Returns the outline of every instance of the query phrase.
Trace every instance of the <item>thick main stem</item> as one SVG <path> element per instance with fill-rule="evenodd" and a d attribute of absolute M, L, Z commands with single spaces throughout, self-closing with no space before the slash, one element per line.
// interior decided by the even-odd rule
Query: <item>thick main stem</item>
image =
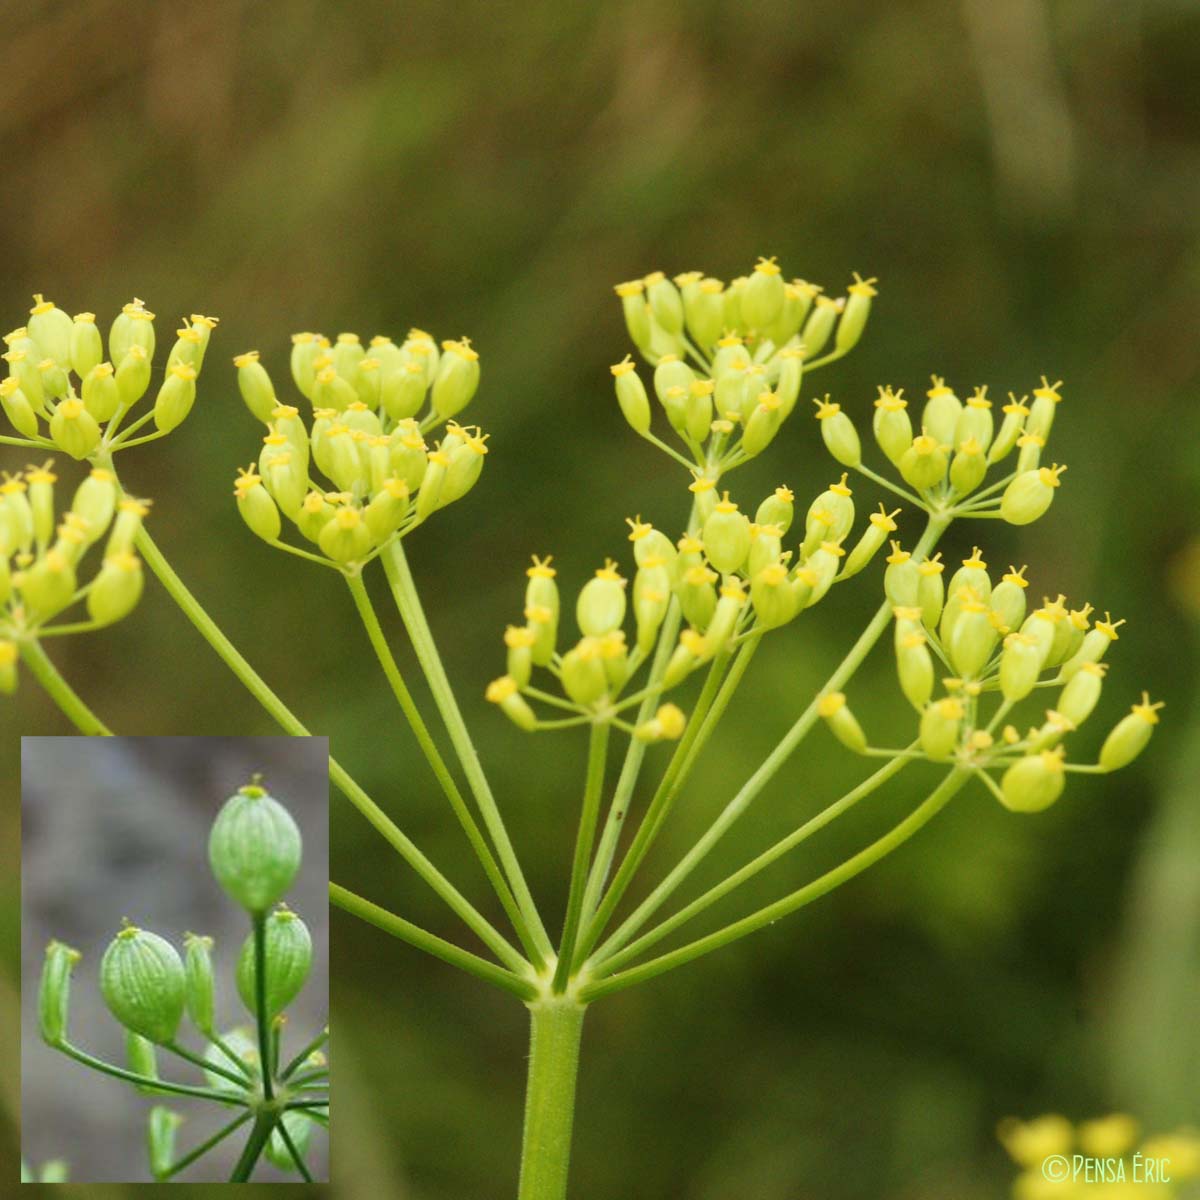
<path fill-rule="evenodd" d="M 530 1003 L 531 1021 L 530 1052 L 518 1200 L 566 1200 L 579 1057 L 585 1007 L 570 997 L 556 996 Z"/>
<path fill-rule="evenodd" d="M 262 1112 L 257 1115 L 247 1142 L 230 1178 L 230 1183 L 248 1182 L 255 1166 L 266 1146 L 278 1118 L 273 1112 Z"/>
<path fill-rule="evenodd" d="M 111 732 L 69 685 L 48 657 L 39 642 L 35 640 L 23 640 L 20 644 L 21 657 L 50 697 L 81 733 L 88 736 L 111 736 Z"/>
<path fill-rule="evenodd" d="M 266 913 L 255 913 L 252 917 L 255 973 L 255 1011 L 264 1099 L 269 1102 L 273 1099 L 273 1074 L 270 1050 L 270 1017 L 267 1010 L 266 993 Z"/>

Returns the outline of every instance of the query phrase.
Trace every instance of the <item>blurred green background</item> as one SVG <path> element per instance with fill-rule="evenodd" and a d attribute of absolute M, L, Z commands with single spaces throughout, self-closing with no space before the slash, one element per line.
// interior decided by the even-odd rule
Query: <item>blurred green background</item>
<path fill-rule="evenodd" d="M 1118 777 L 1080 781 L 1048 815 L 1019 820 L 973 789 L 897 857 L 815 907 L 719 955 L 597 1006 L 587 1027 L 573 1180 L 579 1198 L 984 1200 L 1005 1195 L 1012 1172 L 993 1138 L 998 1117 L 1057 1109 L 1075 1118 L 1126 1108 L 1158 1130 L 1200 1118 L 1200 825 L 1195 673 L 1197 573 L 1177 564 L 1197 533 L 1200 323 L 1200 8 L 1180 0 L 681 5 L 652 0 L 595 5 L 236 3 L 138 8 L 100 1 L 30 5 L 10 15 L 0 57 L 0 126 L 8 186 L 0 190 L 5 321 L 22 323 L 33 291 L 107 315 L 136 292 L 170 329 L 178 313 L 221 316 L 195 413 L 170 440 L 122 458 L 128 485 L 155 498 L 154 534 L 232 636 L 427 852 L 484 905 L 486 886 L 390 703 L 337 578 L 268 551 L 243 528 L 230 497 L 234 467 L 256 455 L 260 432 L 238 400 L 230 356 L 256 346 L 282 386 L 292 330 L 469 333 L 482 353 L 483 387 L 469 414 L 493 434 L 478 490 L 411 540 L 427 607 L 539 899 L 561 913 L 583 759 L 579 739 L 527 741 L 481 700 L 502 661 L 502 626 L 518 614 L 526 555 L 553 551 L 568 587 L 624 545 L 622 517 L 639 512 L 672 529 L 685 519 L 680 475 L 622 425 L 606 368 L 627 350 L 612 283 L 657 269 L 742 274 L 761 253 L 838 294 L 854 269 L 880 277 L 882 291 L 860 349 L 809 381 L 865 422 L 876 383 L 921 390 L 934 370 L 961 388 L 1028 391 L 1042 372 L 1067 381 L 1052 454 L 1072 467 L 1048 518 L 1018 534 L 993 525 L 952 531 L 951 559 L 983 536 L 991 563 L 1028 562 L 1035 590 L 1061 590 L 1126 617 L 1100 710 L 1073 744 L 1087 754 L 1145 685 L 1169 704 L 1150 753 Z M 336 1171 L 348 1196 L 491 1200 L 514 1192 L 527 1031 L 520 1007 L 366 927 L 340 918 L 333 927 L 339 1099 Z M 120 733 L 267 733 L 272 727 L 155 587 L 132 621 L 51 649 L 64 670 Z M 659 874 L 679 856 L 787 726 L 877 602 L 878 573 L 770 642 L 653 859 Z M 820 730 L 715 857 L 731 865 L 794 826 L 860 772 Z M 333 875 L 449 937 L 462 932 L 340 800 L 333 807 Z M 796 886 L 873 836 L 919 797 L 917 775 L 748 888 L 721 917 Z M 734 478 L 747 502 L 783 481 L 808 498 L 835 476 L 813 422 L 797 415 L 764 458 Z M 1 706 L 3 779 L 16 780 L 16 734 L 65 728 L 27 678 L 17 703 Z M 882 652 L 858 676 L 851 699 L 869 729 L 908 719 Z M 4 1001 L 15 1030 L 16 886 L 4 870 Z M 14 866 L 15 786 L 8 786 L 1 855 Z"/>

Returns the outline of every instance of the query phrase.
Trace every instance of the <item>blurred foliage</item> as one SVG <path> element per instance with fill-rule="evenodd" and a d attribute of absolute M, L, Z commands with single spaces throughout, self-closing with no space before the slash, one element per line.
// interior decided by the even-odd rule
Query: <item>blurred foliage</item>
<path fill-rule="evenodd" d="M 1020 534 L 988 528 L 990 556 L 1029 562 L 1031 579 L 1127 617 L 1101 708 L 1083 736 L 1096 742 L 1146 683 L 1169 704 L 1152 752 L 1117 780 L 1086 780 L 1044 817 L 1019 821 L 973 790 L 900 855 L 804 914 L 687 970 L 596 1007 L 586 1032 L 574 1180 L 579 1197 L 972 1200 L 1005 1195 L 1009 1173 L 993 1131 L 1003 1115 L 1138 1109 L 1161 1125 L 1199 1120 L 1200 903 L 1196 902 L 1195 627 L 1172 596 L 1170 562 L 1197 534 L 1200 323 L 1200 9 L 1181 0 L 774 3 L 442 4 L 214 3 L 129 9 L 110 0 L 31 4 L 11 15 L 0 55 L 0 127 L 10 185 L 0 192 L 7 320 L 16 325 L 36 289 L 74 310 L 112 311 L 136 291 L 159 315 L 208 311 L 222 316 L 214 356 L 257 347 L 282 378 L 292 329 L 474 336 L 485 378 L 471 415 L 494 434 L 481 488 L 414 538 L 411 552 L 429 611 L 539 897 L 560 912 L 583 754 L 576 738 L 530 745 L 482 702 L 530 552 L 553 552 L 572 583 L 622 543 L 626 514 L 679 525 L 686 507 L 679 476 L 624 429 L 606 371 L 627 349 L 611 283 L 656 268 L 739 274 L 761 253 L 836 290 L 855 269 L 880 276 L 883 290 L 860 350 L 814 381 L 861 418 L 878 382 L 918 389 L 932 370 L 960 385 L 1025 392 L 1043 371 L 1068 381 L 1055 450 L 1073 466 L 1050 517 Z M 427 851 L 484 904 L 487 889 L 386 697 L 337 580 L 265 550 L 242 527 L 229 496 L 234 466 L 253 455 L 259 432 L 237 400 L 233 368 L 214 359 L 194 415 L 174 437 L 123 462 L 130 484 L 155 498 L 155 535 L 232 635 Z M 490 1200 L 513 1191 L 526 1031 L 519 1009 L 367 928 L 341 919 L 334 926 L 339 1092 L 345 1098 L 335 1144 L 350 1194 Z M 150 592 L 135 622 L 54 648 L 64 669 L 120 732 L 270 732 L 270 726 L 162 596 Z M 654 861 L 672 863 L 785 727 L 877 598 L 868 581 L 763 654 Z M 728 841 L 721 862 L 739 861 L 816 809 L 855 769 L 820 732 Z M 386 854 L 360 818 L 336 805 L 334 875 L 450 937 L 461 930 Z M 915 776 L 749 888 L 725 913 L 799 883 L 870 837 L 917 798 Z M 807 496 L 834 477 L 813 423 L 799 421 L 736 485 L 749 498 L 785 481 Z M 857 679 L 851 700 L 869 729 L 903 708 L 882 654 Z M 28 681 L 0 752 L 15 777 L 14 733 L 62 728 Z M 15 894 L 8 883 L 3 955 L 15 972 Z"/>

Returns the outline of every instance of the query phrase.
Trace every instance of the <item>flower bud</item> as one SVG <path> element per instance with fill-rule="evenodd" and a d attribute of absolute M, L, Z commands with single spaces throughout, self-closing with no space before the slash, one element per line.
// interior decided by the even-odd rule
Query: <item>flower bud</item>
<path fill-rule="evenodd" d="M 1010 633 L 1004 640 L 1000 661 L 999 676 L 1001 691 L 1006 701 L 1014 703 L 1029 695 L 1038 680 L 1042 667 L 1042 654 L 1036 638 L 1024 633 Z"/>
<path fill-rule="evenodd" d="M 1148 694 L 1144 692 L 1141 702 L 1133 706 L 1130 714 L 1123 718 L 1109 734 L 1100 751 L 1099 764 L 1104 771 L 1113 771 L 1128 765 L 1142 752 L 1150 740 L 1154 727 L 1159 721 L 1158 710 L 1163 707 L 1163 702 L 1151 703 Z"/>
<path fill-rule="evenodd" d="M 81 958 L 79 952 L 53 939 L 46 948 L 38 1000 L 40 1033 L 44 1041 L 51 1046 L 58 1046 L 66 1042 L 69 1008 L 70 976 L 75 965 Z"/>
<path fill-rule="evenodd" d="M 892 604 L 908 607 L 914 607 L 918 605 L 919 568 L 912 558 L 911 553 L 902 549 L 899 541 L 891 541 L 892 552 L 886 559 L 888 564 L 884 576 L 884 593 Z"/>
<path fill-rule="evenodd" d="M 922 715 L 919 727 L 919 737 L 921 748 L 928 757 L 935 760 L 943 760 L 952 756 L 957 746 L 964 710 L 962 702 L 951 696 L 930 703 Z"/>
<path fill-rule="evenodd" d="M 312 959 L 312 943 L 310 934 L 304 921 L 282 904 L 266 918 L 266 947 L 265 992 L 267 1015 L 272 1017 L 284 1010 L 302 989 L 310 971 Z M 239 995 L 250 1014 L 256 1013 L 256 981 L 254 937 L 252 933 L 243 943 L 236 966 L 236 982 Z"/>
<path fill-rule="evenodd" d="M 185 1007 L 190 1020 L 200 1032 L 210 1037 L 214 1034 L 215 1022 L 215 988 L 211 952 L 213 941 L 210 937 L 187 933 L 184 940 L 185 948 Z"/>
<path fill-rule="evenodd" d="M 631 428 L 639 434 L 644 434 L 649 429 L 651 422 L 649 402 L 645 387 L 630 356 L 626 355 L 625 359 L 610 368 L 614 377 L 616 394 L 621 410 Z"/>
<path fill-rule="evenodd" d="M 288 891 L 300 866 L 302 848 L 301 833 L 287 809 L 255 782 L 242 787 L 226 801 L 214 821 L 209 840 L 209 862 L 215 877 L 227 894 L 253 914 L 264 913 Z"/>
<path fill-rule="evenodd" d="M 896 466 L 913 443 L 913 432 L 902 390 L 896 392 L 890 387 L 879 387 L 879 396 L 874 402 L 873 432 L 878 445 L 889 460 Z"/>
<path fill-rule="evenodd" d="M 0 382 L 0 406 L 17 432 L 27 437 L 35 437 L 39 431 L 38 418 L 34 408 L 20 387 L 19 379 L 11 376 Z"/>
<path fill-rule="evenodd" d="M 940 553 L 918 565 L 917 605 L 921 608 L 922 615 L 921 619 L 926 628 L 932 629 L 937 626 L 942 613 L 945 600 L 944 569 Z"/>
<path fill-rule="evenodd" d="M 96 326 L 94 314 L 85 312 L 76 315 L 73 320 L 69 337 L 69 362 L 76 375 L 82 379 L 102 361 L 104 356 L 101 336 Z"/>
<path fill-rule="evenodd" d="M 576 646 L 563 655 L 561 663 L 561 678 L 565 692 L 576 703 L 582 705 L 593 705 L 607 694 L 609 686 L 604 666 L 599 639 L 585 636 Z"/>
<path fill-rule="evenodd" d="M 744 564 L 750 548 L 750 521 L 729 498 L 726 492 L 723 498 L 715 507 L 704 523 L 703 538 L 707 556 L 714 569 L 722 574 L 733 574 Z"/>
<path fill-rule="evenodd" d="M 817 409 L 816 416 L 819 422 L 823 441 L 830 454 L 842 465 L 852 468 L 858 467 L 861 462 L 861 445 L 859 436 L 851 419 L 841 409 L 839 404 L 829 402 L 828 393 L 824 400 L 814 399 Z"/>
<path fill-rule="evenodd" d="M 928 490 L 940 483 L 946 474 L 948 462 L 946 448 L 933 437 L 924 433 L 915 439 L 901 456 L 897 465 L 902 478 L 918 491 Z"/>
<path fill-rule="evenodd" d="M 179 1114 L 161 1105 L 156 1105 L 151 1108 L 148 1118 L 147 1142 L 150 1172 L 157 1181 L 165 1180 L 172 1167 L 175 1155 L 176 1129 L 185 1119 Z"/>
<path fill-rule="evenodd" d="M 148 352 L 140 345 L 133 345 L 121 360 L 117 361 L 114 350 L 114 359 L 117 363 L 115 381 L 120 402 L 123 406 L 130 407 L 145 394 L 151 380 L 151 362 Z"/>
<path fill-rule="evenodd" d="M 638 726 L 633 733 L 637 740 L 648 743 L 653 743 L 665 740 L 677 741 L 682 735 L 686 727 L 686 716 L 676 705 L 669 703 L 659 707 L 654 717 Z"/>
<path fill-rule="evenodd" d="M 1014 812 L 1039 812 L 1049 807 L 1063 793 L 1065 778 L 1061 753 L 1046 750 L 1022 758 L 1007 769 L 1001 781 L 1001 793 L 1005 807 Z"/>
<path fill-rule="evenodd" d="M 1026 433 L 1034 435 L 1044 440 L 1048 438 L 1057 407 L 1063 398 L 1059 392 L 1062 385 L 1062 380 L 1050 386 L 1046 377 L 1042 375 L 1042 386 L 1034 389 L 1033 394 L 1034 399 L 1024 427 Z"/>
<path fill-rule="evenodd" d="M 551 565 L 551 557 L 547 556 L 544 560 L 534 556 L 532 565 L 526 572 L 528 579 L 525 596 L 525 612 L 537 636 L 532 652 L 532 660 L 537 666 L 545 667 L 551 662 L 555 651 L 560 605 L 558 589 L 555 579 L 556 571 Z M 537 617 L 529 616 L 532 611 Z"/>
<path fill-rule="evenodd" d="M 833 332 L 839 316 L 844 308 L 844 300 L 818 295 L 815 299 L 814 306 L 799 336 L 809 362 L 822 351 Z"/>
<path fill-rule="evenodd" d="M 113 623 L 124 618 L 135 608 L 140 599 L 144 584 L 142 562 L 137 556 L 128 551 L 106 557 L 89 590 L 86 602 L 88 611 L 93 621 L 103 625 Z"/>
<path fill-rule="evenodd" d="M 785 416 L 781 398 L 775 392 L 765 391 L 758 395 L 757 403 L 746 422 L 741 442 L 741 448 L 748 457 L 755 457 L 767 447 L 777 434 Z"/>
<path fill-rule="evenodd" d="M 304 1110 L 286 1110 L 280 1119 L 287 1132 L 298 1155 L 303 1159 L 308 1147 L 314 1123 Z M 272 1133 L 264 1150 L 264 1156 L 275 1167 L 285 1172 L 298 1170 L 287 1145 L 276 1127 Z"/>
<path fill-rule="evenodd" d="M 898 676 L 902 692 L 919 712 L 923 712 L 931 697 L 934 680 L 934 670 L 932 658 L 927 643 L 928 639 L 923 632 L 912 632 L 904 636 L 896 650 Z"/>
<path fill-rule="evenodd" d="M 817 707 L 818 715 L 825 720 L 830 730 L 839 741 L 849 749 L 857 753 L 863 752 L 867 747 L 867 739 L 859 723 L 848 707 L 844 693 L 834 692 L 821 696 Z"/>
<path fill-rule="evenodd" d="M 835 341 L 835 348 L 838 353 L 845 353 L 854 348 L 860 339 L 868 318 L 873 297 L 877 295 L 874 278 L 864 280 L 855 272 L 855 282 L 847 287 L 848 298 L 838 326 Z"/>
<path fill-rule="evenodd" d="M 684 319 L 682 299 L 676 286 L 661 272 L 655 272 L 645 277 L 646 295 L 652 317 L 667 334 L 677 334 L 682 331 Z"/>
<path fill-rule="evenodd" d="M 431 398 L 433 411 L 443 419 L 455 416 L 465 408 L 476 392 L 480 376 L 479 355 L 470 345 L 469 339 L 464 338 L 459 341 L 443 341 L 442 346 L 445 352 L 441 357 L 436 375 L 433 381 Z"/>
<path fill-rule="evenodd" d="M 1011 453 L 1023 431 L 1025 419 L 1029 414 L 1029 410 L 1022 400 L 1017 400 L 1014 394 L 1009 392 L 1009 403 L 1003 406 L 1004 417 L 999 430 L 988 452 L 988 461 L 989 465 L 1000 461 Z"/>
<path fill-rule="evenodd" d="M 159 1079 L 155 1044 L 134 1031 L 126 1029 L 125 1033 L 126 1059 L 129 1068 L 132 1072 L 154 1080 Z M 136 1089 L 145 1094 L 158 1094 L 152 1086 L 135 1084 Z"/>
<path fill-rule="evenodd" d="M 616 294 L 621 299 L 623 314 L 630 338 L 639 349 L 645 351 L 649 345 L 651 335 L 649 310 L 644 294 L 645 286 L 641 279 L 616 285 Z"/>
<path fill-rule="evenodd" d="M 516 680 L 509 676 L 504 676 L 492 681 L 486 690 L 485 696 L 488 701 L 497 704 L 505 714 L 520 728 L 528 732 L 535 731 L 537 722 L 535 715 L 528 704 L 520 694 Z"/>
<path fill-rule="evenodd" d="M 102 960 L 100 970 L 100 990 L 111 1013 L 121 1025 L 157 1044 L 173 1041 L 183 1014 L 185 998 L 185 973 L 183 964 L 173 946 L 159 935 L 127 924 L 111 942 Z"/>
<path fill-rule="evenodd" d="M 957 426 L 963 411 L 962 403 L 953 390 L 945 384 L 941 377 L 932 376 L 932 388 L 927 390 L 927 401 L 922 414 L 922 431 L 937 443 L 954 444 Z"/>
<path fill-rule="evenodd" d="M 82 460 L 95 450 L 101 439 L 101 430 L 96 420 L 79 399 L 70 398 L 62 401 L 56 406 L 49 423 L 50 436 L 59 448 L 76 460 Z"/>

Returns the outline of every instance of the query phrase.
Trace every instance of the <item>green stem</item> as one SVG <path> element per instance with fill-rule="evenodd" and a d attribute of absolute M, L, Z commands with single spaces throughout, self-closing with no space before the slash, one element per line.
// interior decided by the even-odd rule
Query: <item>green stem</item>
<path fill-rule="evenodd" d="M 724 880 L 707 891 L 666 920 L 655 926 L 621 950 L 611 942 L 604 945 L 589 964 L 589 971 L 610 974 L 634 960 L 642 953 L 769 866 L 823 828 L 881 786 L 910 763 L 908 758 L 896 758 L 788 835 L 778 841 Z"/>
<path fill-rule="evenodd" d="M 183 1047 L 175 1041 L 163 1043 L 163 1047 L 181 1058 L 205 1071 L 210 1071 L 229 1080 L 239 1087 L 244 1088 L 248 1081 L 248 1076 L 244 1074 L 236 1074 L 215 1063 L 206 1060 Z"/>
<path fill-rule="evenodd" d="M 528 953 L 533 954 L 533 949 L 527 926 L 492 852 L 433 739 L 399 670 L 361 576 L 346 576 L 347 583 L 375 654 L 397 701 L 417 741 L 498 897 Z"/>
<path fill-rule="evenodd" d="M 518 1200 L 565 1200 L 566 1196 L 580 1047 L 585 1007 L 574 1000 L 555 996 L 531 1005 L 531 1039 Z"/>
<path fill-rule="evenodd" d="M 280 1075 L 281 1081 L 287 1081 L 307 1060 L 314 1052 L 318 1050 L 328 1042 L 330 1034 L 327 1026 L 289 1062 Z M 345 892 L 345 889 L 338 888 L 339 892 Z M 331 885 L 331 890 L 338 885 L 336 885 Z M 354 894 L 346 892 L 347 896 Z"/>
<path fill-rule="evenodd" d="M 552 991 L 560 993 L 564 990 L 571 971 L 583 900 L 583 893 L 593 850 L 603 789 L 609 732 L 608 723 L 593 724 L 590 735 L 585 787 L 575 847 L 562 940 L 552 982 Z"/>
<path fill-rule="evenodd" d="M 278 1118 L 273 1112 L 261 1112 L 257 1116 L 246 1144 L 230 1178 L 230 1183 L 248 1182 L 258 1160 L 266 1146 Z"/>
<path fill-rule="evenodd" d="M 31 639 L 20 641 L 21 657 L 42 687 L 81 734 L 111 736 L 111 732 L 74 691 L 59 672 L 45 653 L 39 642 Z"/>
<path fill-rule="evenodd" d="M 535 945 L 534 966 L 540 970 L 553 954 L 553 949 L 522 871 L 496 802 L 450 684 L 420 602 L 400 538 L 390 543 L 381 557 L 398 610 L 479 808 L 497 851 L 516 900 Z"/>
<path fill-rule="evenodd" d="M 524 1000 L 530 1000 L 537 995 L 537 988 L 526 978 L 496 965 L 446 941 L 337 884 L 329 882 L 329 894 L 331 903 L 388 933 L 448 963 L 514 994 Z"/>
<path fill-rule="evenodd" d="M 268 1102 L 274 1099 L 273 1074 L 271 1069 L 270 1022 L 266 999 L 266 913 L 256 912 L 252 916 L 254 951 L 255 989 L 255 1013 L 260 1061 L 264 1065 L 261 1073 L 264 1099 Z"/>
<path fill-rule="evenodd" d="M 158 1177 L 158 1181 L 165 1181 L 178 1174 L 200 1158 L 251 1119 L 252 1114 L 249 1110 L 240 1115 L 204 1142 L 173 1164 Z"/>
<path fill-rule="evenodd" d="M 969 768 L 955 768 L 918 808 L 885 835 L 860 852 L 806 886 L 742 919 L 671 952 L 583 987 L 579 995 L 587 1002 L 652 978 L 756 931 L 803 907 L 859 874 L 904 843 L 945 807 L 972 774 Z"/>
<path fill-rule="evenodd" d="M 243 1074 L 245 1080 L 250 1081 L 254 1078 L 248 1066 L 224 1040 L 213 1031 L 205 1034 L 209 1041 L 219 1049 Z"/>
<path fill-rule="evenodd" d="M 305 1182 L 312 1183 L 313 1178 L 291 1136 L 284 1121 L 280 1120 L 277 1127 L 279 1133 L 295 1166 Z"/>
<path fill-rule="evenodd" d="M 842 690 L 894 619 L 891 600 L 885 600 L 854 645 L 780 742 L 694 845 L 621 926 L 609 941 L 621 945 L 637 932 L 700 863 L 779 771 L 810 731 L 818 719 L 818 704 L 823 694 Z M 919 562 L 929 553 L 946 526 L 946 521 L 931 517 L 925 532 L 914 550 L 913 557 Z"/>
<path fill-rule="evenodd" d="M 80 1063 L 100 1072 L 133 1084 L 143 1090 L 171 1094 L 198 1097 L 229 1105 L 245 1106 L 247 1100 L 218 1090 L 171 1083 L 125 1070 L 95 1057 L 67 1042 L 62 1042 L 54 1047 Z"/>

